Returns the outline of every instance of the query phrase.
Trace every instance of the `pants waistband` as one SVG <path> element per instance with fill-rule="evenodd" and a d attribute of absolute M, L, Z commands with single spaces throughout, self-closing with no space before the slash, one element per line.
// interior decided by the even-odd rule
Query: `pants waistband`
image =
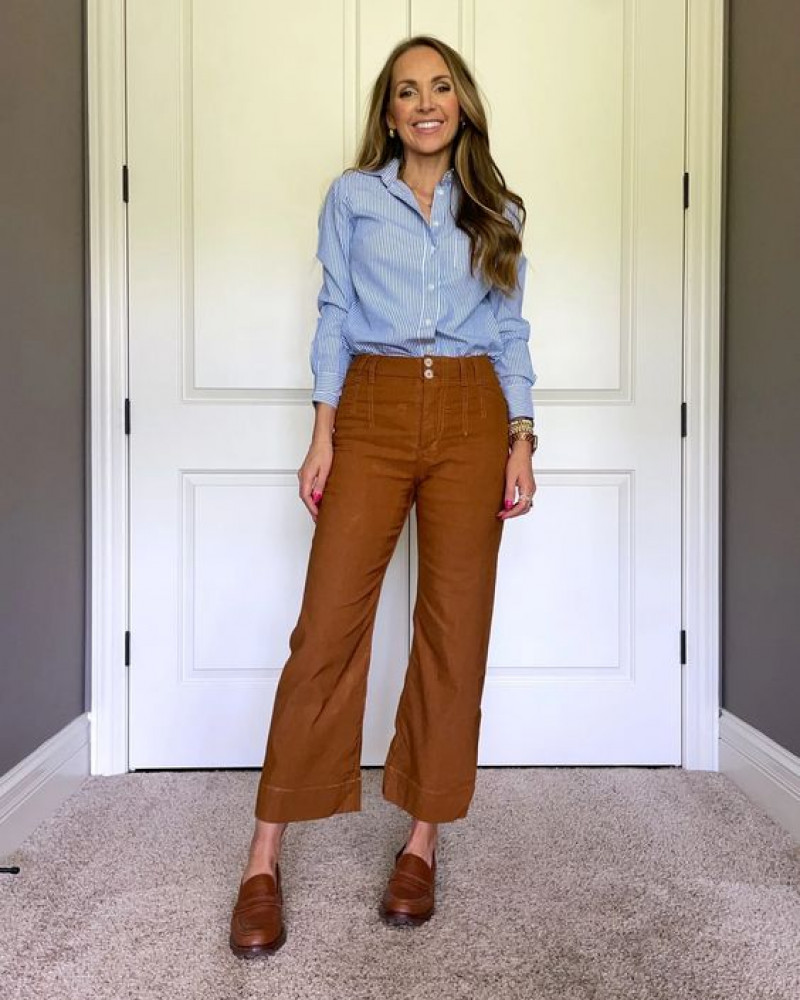
<path fill-rule="evenodd" d="M 419 357 L 361 353 L 354 356 L 348 368 L 346 380 L 360 383 L 366 378 L 368 405 L 368 419 L 370 428 L 374 423 L 374 386 L 377 376 L 393 378 L 397 377 L 415 379 L 432 386 L 441 385 L 441 392 L 436 390 L 438 396 L 437 421 L 437 436 L 442 433 L 444 417 L 444 402 L 449 385 L 460 385 L 462 405 L 462 429 L 464 434 L 468 434 L 468 401 L 470 384 L 482 387 L 488 386 L 491 379 L 498 380 L 493 363 L 488 355 L 482 354 L 456 357 L 429 355 Z M 482 417 L 486 415 L 486 406 L 483 390 L 478 389 Z"/>
<path fill-rule="evenodd" d="M 494 371 L 493 363 L 487 354 L 482 354 L 454 357 L 437 355 L 409 356 L 400 356 L 362 353 L 354 356 L 348 370 L 355 375 L 367 374 L 370 381 L 374 381 L 376 375 L 422 379 L 431 379 L 430 372 L 438 381 L 457 382 L 463 385 L 472 384 L 486 385 L 489 373 Z"/>

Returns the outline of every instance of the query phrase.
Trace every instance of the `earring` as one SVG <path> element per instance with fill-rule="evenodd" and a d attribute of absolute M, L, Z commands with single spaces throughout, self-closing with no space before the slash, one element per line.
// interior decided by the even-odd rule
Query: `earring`
<path fill-rule="evenodd" d="M 390 138 L 394 138 L 395 136 L 395 132 L 394 128 L 389 127 L 389 134 Z"/>

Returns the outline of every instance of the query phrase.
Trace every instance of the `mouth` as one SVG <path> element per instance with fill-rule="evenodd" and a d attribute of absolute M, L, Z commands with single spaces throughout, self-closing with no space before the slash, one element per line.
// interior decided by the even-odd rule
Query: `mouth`
<path fill-rule="evenodd" d="M 427 119 L 412 124 L 412 128 L 420 133 L 427 134 L 434 133 L 438 131 L 443 127 L 444 123 L 442 120 L 436 119 Z"/>

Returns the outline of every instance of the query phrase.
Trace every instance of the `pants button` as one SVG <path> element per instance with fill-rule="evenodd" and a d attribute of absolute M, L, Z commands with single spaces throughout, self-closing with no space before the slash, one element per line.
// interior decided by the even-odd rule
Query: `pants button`
<path fill-rule="evenodd" d="M 433 358 L 427 356 L 423 358 L 423 362 L 425 366 L 431 366 L 433 363 Z"/>
<path fill-rule="evenodd" d="M 427 368 L 424 372 L 424 376 L 427 378 L 432 378 L 434 374 L 432 370 L 433 369 Z"/>

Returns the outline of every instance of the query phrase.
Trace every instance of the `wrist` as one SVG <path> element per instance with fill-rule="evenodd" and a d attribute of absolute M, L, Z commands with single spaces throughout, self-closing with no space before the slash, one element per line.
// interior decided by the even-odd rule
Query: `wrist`
<path fill-rule="evenodd" d="M 538 437 L 535 432 L 533 417 L 523 416 L 519 416 L 509 419 L 508 430 L 509 444 L 511 448 L 526 446 L 531 454 L 536 451 L 538 444 Z M 523 445 L 518 444 L 523 441 Z"/>
<path fill-rule="evenodd" d="M 330 442 L 334 429 L 336 409 L 333 405 L 322 401 L 315 401 L 315 420 L 312 435 L 312 441 L 315 443 Z"/>
<path fill-rule="evenodd" d="M 522 454 L 532 459 L 534 453 L 533 442 L 529 439 L 517 439 L 510 443 L 510 454 Z"/>

